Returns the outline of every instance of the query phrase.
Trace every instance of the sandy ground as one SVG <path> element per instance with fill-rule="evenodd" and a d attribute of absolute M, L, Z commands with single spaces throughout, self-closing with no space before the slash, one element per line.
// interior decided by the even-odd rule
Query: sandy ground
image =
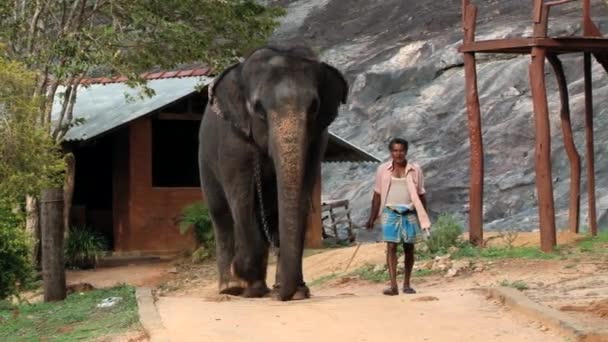
<path fill-rule="evenodd" d="M 319 341 L 369 341 L 392 340 L 421 341 L 560 341 L 565 340 L 555 332 L 509 311 L 500 305 L 487 300 L 476 289 L 520 280 L 529 288 L 524 292 L 533 300 L 565 312 L 580 325 L 593 329 L 608 329 L 608 313 L 605 302 L 608 297 L 608 254 L 572 260 L 528 260 L 474 261 L 482 270 L 464 272 L 456 277 L 448 278 L 442 274 L 413 279 L 413 285 L 419 292 L 413 296 L 386 297 L 380 294 L 384 284 L 373 284 L 343 275 L 367 264 L 385 264 L 385 248 L 383 244 L 362 244 L 355 255 L 356 247 L 335 249 L 312 255 L 304 259 L 305 276 L 309 284 L 322 277 L 337 274 L 334 279 L 312 288 L 313 298 L 307 301 L 282 303 L 266 299 L 251 300 L 217 295 L 216 271 L 215 264 L 195 265 L 186 262 L 134 265 L 68 273 L 69 283 L 88 282 L 97 287 L 110 286 L 123 282 L 138 286 L 157 287 L 158 307 L 163 321 L 174 341 L 307 341 L 313 339 Z M 513 245 L 537 245 L 537 234 L 520 234 Z M 576 236 L 564 234 L 557 237 L 561 244 L 577 240 Z M 274 267 L 271 263 L 268 274 L 268 285 L 273 284 Z M 489 244 L 499 243 L 499 238 L 489 239 Z M 415 301 L 431 297 L 438 299 L 429 301 Z"/>
<path fill-rule="evenodd" d="M 94 270 L 68 270 L 66 276 L 67 284 L 88 283 L 97 288 L 111 287 L 123 283 L 134 286 L 149 287 L 156 287 L 170 279 L 174 275 L 168 272 L 173 269 L 172 263 L 168 262 L 158 262 L 160 263 L 138 264 L 133 264 L 124 266 L 116 267 L 99 268 Z"/>
<path fill-rule="evenodd" d="M 542 327 L 526 321 L 519 320 L 501 308 L 485 300 L 482 296 L 469 291 L 445 292 L 430 292 L 413 296 L 388 297 L 376 294 L 332 294 L 319 291 L 314 298 L 306 301 L 282 303 L 267 299 L 253 300 L 239 299 L 220 302 L 209 301 L 201 298 L 177 297 L 161 297 L 157 303 L 163 321 L 174 341 L 289 341 L 293 342 L 324 341 L 493 341 L 558 341 L 562 339 L 550 331 L 541 331 Z M 414 301 L 425 296 L 433 296 L 432 301 Z"/>

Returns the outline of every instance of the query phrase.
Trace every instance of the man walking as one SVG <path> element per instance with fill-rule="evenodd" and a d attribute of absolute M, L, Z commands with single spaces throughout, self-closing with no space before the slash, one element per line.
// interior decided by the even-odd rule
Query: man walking
<path fill-rule="evenodd" d="M 387 244 L 387 262 L 390 278 L 391 286 L 382 292 L 386 295 L 398 295 L 397 278 L 397 247 L 399 243 L 403 243 L 405 257 L 404 264 L 404 274 L 403 293 L 412 294 L 417 292 L 409 285 L 414 262 L 414 244 L 421 233 L 421 228 L 430 232 L 430 221 L 427 215 L 423 174 L 421 168 L 416 164 L 407 162 L 408 143 L 405 139 L 396 138 L 391 140 L 388 147 L 391 155 L 391 160 L 379 166 L 377 171 L 371 210 L 369 219 L 366 225 L 368 230 L 372 230 L 375 222 L 381 213 L 382 237 Z"/>

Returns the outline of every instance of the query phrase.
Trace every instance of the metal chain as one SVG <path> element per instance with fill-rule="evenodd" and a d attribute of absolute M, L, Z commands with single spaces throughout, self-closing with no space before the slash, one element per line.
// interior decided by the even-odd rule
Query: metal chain
<path fill-rule="evenodd" d="M 266 238 L 271 248 L 275 246 L 271 237 L 270 231 L 264 207 L 262 187 L 261 172 L 260 153 L 255 153 L 254 164 L 254 175 L 256 186 L 256 190 L 258 199 L 263 230 Z"/>

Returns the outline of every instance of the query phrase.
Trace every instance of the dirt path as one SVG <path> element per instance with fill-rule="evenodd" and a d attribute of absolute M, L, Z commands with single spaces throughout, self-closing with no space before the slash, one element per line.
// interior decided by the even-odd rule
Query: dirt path
<path fill-rule="evenodd" d="M 182 342 L 193 341 L 288 341 L 292 342 L 325 341 L 460 341 L 561 341 L 560 337 L 549 331 L 543 332 L 541 327 L 511 315 L 502 308 L 489 302 L 482 296 L 470 291 L 432 292 L 409 296 L 388 297 L 377 294 L 378 286 L 354 289 L 357 294 L 339 294 L 328 291 L 318 291 L 315 297 L 307 301 L 282 303 L 264 299 L 257 300 L 233 299 L 226 301 L 212 301 L 201 298 L 183 297 L 161 297 L 157 303 L 163 322 L 173 340 Z M 430 301 L 416 301 L 416 297 L 424 299 L 429 296 L 437 298 Z"/>

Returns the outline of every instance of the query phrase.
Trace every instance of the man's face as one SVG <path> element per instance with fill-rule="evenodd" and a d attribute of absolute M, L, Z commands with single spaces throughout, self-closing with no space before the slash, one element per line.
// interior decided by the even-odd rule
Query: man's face
<path fill-rule="evenodd" d="M 394 161 L 398 163 L 402 163 L 405 162 L 406 158 L 407 151 L 404 145 L 398 143 L 394 143 L 396 144 L 393 144 L 390 152 L 393 160 Z"/>

